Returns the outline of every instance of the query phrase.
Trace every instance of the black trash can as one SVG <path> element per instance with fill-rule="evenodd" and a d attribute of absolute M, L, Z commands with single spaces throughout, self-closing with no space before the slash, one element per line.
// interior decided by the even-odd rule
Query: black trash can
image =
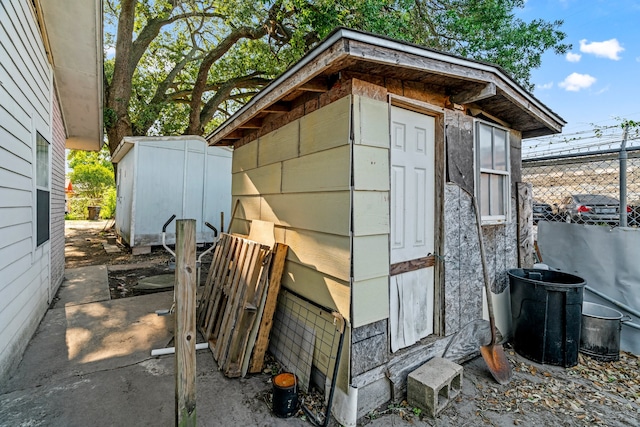
<path fill-rule="evenodd" d="M 565 367 L 577 365 L 581 329 L 583 290 L 586 283 L 584 279 L 574 275 L 555 271 L 532 269 L 513 269 L 508 271 L 510 286 L 511 306 L 513 326 L 513 346 L 517 353 L 535 362 Z"/>

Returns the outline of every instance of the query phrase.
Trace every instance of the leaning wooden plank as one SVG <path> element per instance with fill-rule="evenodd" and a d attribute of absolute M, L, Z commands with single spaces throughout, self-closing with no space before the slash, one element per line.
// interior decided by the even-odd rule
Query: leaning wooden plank
<path fill-rule="evenodd" d="M 236 288 L 235 284 L 239 277 L 238 269 L 241 268 L 245 261 L 242 257 L 246 256 L 247 247 L 243 241 L 235 237 L 232 237 L 234 242 L 235 247 L 229 261 L 229 270 L 227 276 L 221 286 L 222 298 L 225 302 L 224 306 L 219 306 L 213 315 L 217 317 L 209 340 L 213 339 L 216 343 L 216 347 L 213 354 L 216 361 L 218 361 L 221 353 L 220 345 L 223 341 L 224 333 L 227 324 L 229 320 L 229 315 L 234 299 Z"/>
<path fill-rule="evenodd" d="M 211 338 L 211 334 L 215 327 L 216 321 L 221 305 L 221 301 L 224 301 L 224 288 L 225 282 L 230 273 L 229 270 L 236 248 L 236 240 L 226 234 L 225 239 L 224 253 L 221 258 L 220 263 L 215 273 L 214 284 L 214 291 L 206 312 L 204 318 L 203 328 L 205 329 L 204 338 L 208 340 Z"/>
<path fill-rule="evenodd" d="M 197 309 L 197 317 L 198 325 L 202 322 L 207 307 L 210 302 L 211 294 L 214 287 L 214 283 L 213 279 L 216 275 L 214 273 L 218 267 L 223 250 L 223 246 L 220 240 L 220 244 L 215 248 L 210 268 L 207 277 L 203 291 L 200 297 L 200 302 Z"/>
<path fill-rule="evenodd" d="M 202 332 L 205 339 L 209 340 L 213 327 L 214 321 L 222 293 L 223 279 L 227 273 L 230 257 L 233 250 L 233 240 L 226 235 L 222 235 L 222 250 L 217 264 L 214 269 L 212 281 L 212 291 L 203 309 L 199 324 L 204 332 Z"/>
<path fill-rule="evenodd" d="M 219 365 L 223 367 L 225 372 L 229 372 L 229 365 L 236 362 L 240 356 L 245 342 L 251 327 L 251 321 L 246 319 L 255 318 L 256 306 L 250 307 L 248 303 L 253 297 L 259 278 L 260 273 L 263 269 L 262 262 L 264 258 L 265 250 L 263 246 L 254 242 L 249 243 L 254 247 L 250 262 L 250 268 L 244 271 L 231 314 L 230 328 L 226 331 L 224 355 Z"/>
<path fill-rule="evenodd" d="M 288 246 L 278 242 L 275 246 L 272 258 L 272 264 L 270 269 L 269 280 L 266 299 L 263 312 L 260 318 L 260 323 L 255 344 L 253 346 L 253 352 L 248 371 L 250 373 L 256 373 L 261 372 L 264 362 L 264 357 L 269 345 L 269 337 L 273 322 L 273 318 L 275 313 L 279 291 L 287 254 Z"/>
<path fill-rule="evenodd" d="M 271 249 L 264 245 L 261 249 L 259 276 L 256 287 L 249 286 L 244 299 L 243 310 L 239 312 L 238 328 L 236 326 L 228 355 L 225 373 L 228 377 L 237 377 L 241 376 L 245 358 L 248 360 L 255 340 L 254 326 L 260 324 L 256 320 L 258 313 L 259 306 L 263 299 L 263 295 L 267 284 L 271 257 Z"/>
<path fill-rule="evenodd" d="M 216 358 L 219 368 L 222 369 L 226 356 L 234 326 L 235 326 L 237 309 L 243 296 L 247 283 L 246 277 L 256 261 L 257 253 L 257 244 L 242 239 L 242 244 L 243 248 L 237 260 L 238 262 L 234 279 L 228 293 L 229 300 L 225 310 L 222 327 L 217 335 L 218 344 L 216 351 Z"/>

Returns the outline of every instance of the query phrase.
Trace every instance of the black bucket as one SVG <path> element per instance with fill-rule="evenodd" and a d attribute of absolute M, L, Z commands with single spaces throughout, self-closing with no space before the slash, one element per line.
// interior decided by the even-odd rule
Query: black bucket
<path fill-rule="evenodd" d="M 620 334 L 622 326 L 623 316 L 619 311 L 599 304 L 584 302 L 582 313 L 582 320 L 580 344 L 580 351 L 585 354 L 599 361 L 615 361 L 619 360 L 620 354 Z"/>
<path fill-rule="evenodd" d="M 578 361 L 582 313 L 583 291 L 585 280 L 577 276 L 555 271 L 531 269 L 513 269 L 508 271 L 510 284 L 511 307 L 513 326 L 513 346 L 517 353 L 535 362 L 565 367 L 575 366 Z"/>
<path fill-rule="evenodd" d="M 282 373 L 273 377 L 272 381 L 273 385 L 273 389 L 272 410 L 275 415 L 282 418 L 290 417 L 296 413 L 298 404 L 297 387 L 297 379 L 294 373 Z"/>

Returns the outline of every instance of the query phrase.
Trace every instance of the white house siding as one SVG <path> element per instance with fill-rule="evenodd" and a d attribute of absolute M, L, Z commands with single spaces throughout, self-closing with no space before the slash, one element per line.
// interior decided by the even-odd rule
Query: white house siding
<path fill-rule="evenodd" d="M 53 99 L 52 126 L 52 138 L 51 142 L 52 158 L 51 201 L 51 228 L 50 232 L 51 250 L 51 289 L 50 296 L 54 296 L 64 277 L 65 253 L 64 221 L 65 213 L 65 142 L 66 138 L 62 116 L 58 99 L 54 95 Z"/>
<path fill-rule="evenodd" d="M 52 143 L 51 117 L 52 75 L 30 0 L 1 0 L 0 5 L 0 100 L 0 382 L 17 364 L 30 338 L 47 308 L 50 295 L 50 241 L 36 247 L 35 205 L 36 195 L 35 179 L 36 131 Z M 52 145 L 49 153 L 56 153 Z"/>

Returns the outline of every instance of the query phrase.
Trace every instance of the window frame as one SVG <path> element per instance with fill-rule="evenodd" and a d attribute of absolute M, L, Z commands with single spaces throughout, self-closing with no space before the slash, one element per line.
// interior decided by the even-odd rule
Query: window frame
<path fill-rule="evenodd" d="M 475 193 L 480 211 L 482 225 L 506 224 L 510 222 L 511 212 L 511 176 L 510 129 L 495 123 L 478 119 L 474 119 L 474 147 Z M 481 145 L 480 134 L 481 126 L 488 126 L 491 130 L 491 139 L 492 155 L 495 150 L 495 131 L 498 130 L 505 133 L 505 170 L 482 167 L 481 160 L 480 143 Z M 503 213 L 499 214 L 489 215 L 483 213 L 483 203 L 482 184 L 481 177 L 485 174 L 492 176 L 500 176 L 505 178 L 503 181 Z"/>
<path fill-rule="evenodd" d="M 51 143 L 40 132 L 36 131 L 35 134 L 35 177 L 34 175 L 35 189 L 35 236 L 36 248 L 40 247 L 49 241 L 51 237 L 51 148 Z M 42 228 L 44 225 L 40 220 L 41 201 L 46 199 L 46 226 L 44 230 Z M 39 148 L 41 146 L 46 146 L 46 155 L 41 158 Z"/>

